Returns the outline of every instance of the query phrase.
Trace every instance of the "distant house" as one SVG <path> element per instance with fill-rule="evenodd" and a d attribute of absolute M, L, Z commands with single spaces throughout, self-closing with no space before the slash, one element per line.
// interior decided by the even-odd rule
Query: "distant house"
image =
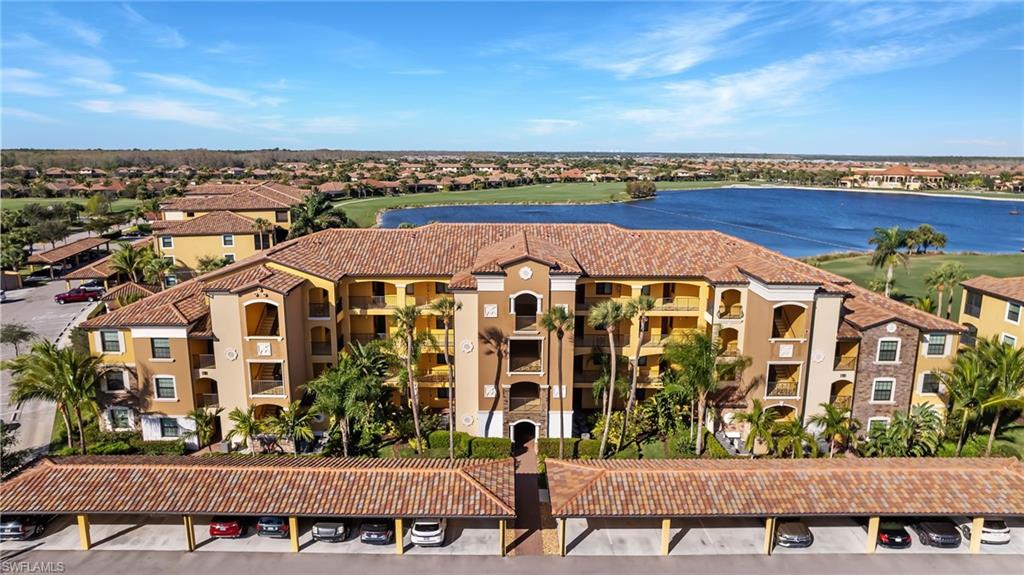
<path fill-rule="evenodd" d="M 897 189 L 910 190 L 943 188 L 945 180 L 945 174 L 937 170 L 928 168 L 914 168 L 903 165 L 895 165 L 882 168 L 852 168 L 852 176 L 840 180 L 840 186 L 845 187 L 861 187 L 887 189 Z"/>

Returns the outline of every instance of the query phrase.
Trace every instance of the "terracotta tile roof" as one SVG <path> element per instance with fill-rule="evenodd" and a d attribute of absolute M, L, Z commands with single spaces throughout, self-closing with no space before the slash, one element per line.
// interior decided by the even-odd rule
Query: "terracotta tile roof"
<path fill-rule="evenodd" d="M 275 458 L 239 455 L 214 457 L 90 456 L 44 459 L 0 485 L 0 508 L 6 513 L 91 513 L 285 515 L 365 517 L 431 517 L 508 518 L 514 516 L 514 460 L 370 459 L 302 457 Z"/>
<path fill-rule="evenodd" d="M 224 195 L 228 195 L 251 188 L 254 184 L 245 184 L 231 183 L 227 184 L 221 183 L 206 183 L 195 186 L 189 186 L 184 191 L 184 195 L 189 196 L 201 196 Z"/>
<path fill-rule="evenodd" d="M 191 219 L 174 221 L 173 225 L 154 228 L 154 236 L 200 236 L 230 234 L 253 234 L 257 233 L 252 219 L 227 211 L 215 211 Z"/>
<path fill-rule="evenodd" d="M 47 251 L 31 254 L 27 260 L 28 263 L 38 263 L 49 264 L 56 263 L 105 244 L 112 240 L 100 237 L 87 237 Z"/>
<path fill-rule="evenodd" d="M 842 287 L 850 296 L 844 302 L 844 307 L 848 309 L 843 318 L 853 325 L 862 330 L 893 320 L 899 320 L 927 331 L 937 331 L 958 332 L 963 331 L 963 327 L 956 323 L 939 317 L 904 304 L 851 283 Z"/>
<path fill-rule="evenodd" d="M 263 287 L 277 292 L 285 294 L 306 282 L 305 278 L 277 269 L 268 268 L 267 266 L 259 265 L 235 274 L 224 276 L 218 279 L 212 279 L 206 284 L 205 291 L 229 291 L 233 293 L 238 293 L 257 286 Z"/>
<path fill-rule="evenodd" d="M 527 258 L 546 264 L 551 267 L 554 273 L 577 274 L 582 272 L 572 253 L 562 246 L 535 235 L 529 234 L 524 230 L 481 249 L 471 269 L 471 273 L 502 273 L 502 267 Z"/>
<path fill-rule="evenodd" d="M 110 268 L 111 254 L 92 262 L 63 276 L 63 279 L 74 280 L 109 279 L 115 277 L 118 273 Z M 148 237 L 130 243 L 136 247 L 152 242 Z"/>
<path fill-rule="evenodd" d="M 998 278 L 986 275 L 982 275 L 965 281 L 960 285 L 1003 299 L 1024 302 L 1024 276 L 1002 278 Z"/>
<path fill-rule="evenodd" d="M 306 195 L 310 194 L 312 190 L 306 190 L 274 182 L 252 184 L 246 188 L 231 194 L 222 194 L 206 197 L 197 196 L 176 198 L 163 204 L 161 208 L 184 211 L 236 211 L 270 209 L 286 209 L 299 204 Z"/>
<path fill-rule="evenodd" d="M 819 515 L 979 515 L 1024 516 L 1024 464 L 1012 458 L 844 458 L 801 460 L 630 460 L 570 461 L 547 459 L 546 464 L 553 516 L 560 517 L 800 516 Z"/>
<path fill-rule="evenodd" d="M 101 299 L 101 301 L 110 302 L 115 302 L 120 298 L 125 297 L 140 296 L 140 298 L 146 298 L 160 291 L 159 286 L 149 285 L 132 282 L 128 282 L 119 285 L 106 292 Z"/>

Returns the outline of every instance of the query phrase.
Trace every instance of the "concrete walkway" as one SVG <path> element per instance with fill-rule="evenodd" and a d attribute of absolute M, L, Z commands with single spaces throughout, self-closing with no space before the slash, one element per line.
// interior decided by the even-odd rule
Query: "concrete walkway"
<path fill-rule="evenodd" d="M 514 556 L 536 556 L 544 554 L 543 548 L 542 527 L 538 485 L 538 472 L 535 441 L 531 440 L 524 446 L 515 446 L 516 471 L 515 476 L 516 518 L 509 553 Z"/>

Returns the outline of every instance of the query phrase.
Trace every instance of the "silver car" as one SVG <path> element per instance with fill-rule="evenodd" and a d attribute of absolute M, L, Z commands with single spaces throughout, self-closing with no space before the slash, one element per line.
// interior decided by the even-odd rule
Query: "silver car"
<path fill-rule="evenodd" d="M 445 538 L 446 519 L 419 519 L 414 521 L 410 530 L 412 543 L 418 546 L 424 547 L 433 546 L 443 546 Z"/>

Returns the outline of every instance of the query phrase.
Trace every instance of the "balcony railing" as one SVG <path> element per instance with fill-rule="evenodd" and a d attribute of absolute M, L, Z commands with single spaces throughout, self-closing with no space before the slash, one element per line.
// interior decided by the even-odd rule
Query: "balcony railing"
<path fill-rule="evenodd" d="M 352 341 L 364 344 L 376 340 L 384 340 L 388 339 L 388 334 L 384 333 L 352 333 L 351 336 Z"/>
<path fill-rule="evenodd" d="M 449 378 L 448 373 L 444 372 L 434 372 L 421 375 L 416 380 L 421 383 L 447 383 Z"/>
<path fill-rule="evenodd" d="M 665 297 L 656 299 L 656 310 L 671 311 L 697 311 L 699 307 L 699 298 L 691 296 L 676 296 L 674 297 Z"/>
<path fill-rule="evenodd" d="M 733 306 L 729 309 L 720 309 L 717 314 L 719 319 L 742 319 L 744 315 L 742 307 L 738 306 Z"/>
<path fill-rule="evenodd" d="M 212 369 L 216 367 L 215 356 L 212 354 L 194 354 L 192 358 L 194 369 Z"/>
<path fill-rule="evenodd" d="M 535 315 L 515 315 L 515 331 L 529 331 L 533 332 L 538 331 L 537 316 Z"/>
<path fill-rule="evenodd" d="M 798 383 L 795 381 L 780 380 L 778 381 L 768 381 L 767 396 L 770 397 L 797 397 Z"/>
<path fill-rule="evenodd" d="M 855 369 L 857 364 L 857 357 L 837 357 L 834 366 L 834 370 L 842 370 L 846 371 Z"/>
<path fill-rule="evenodd" d="M 285 395 L 284 383 L 283 380 L 278 380 L 256 379 L 251 381 L 251 395 L 255 396 L 259 395 L 276 396 L 281 396 Z"/>
<path fill-rule="evenodd" d="M 524 359 L 510 358 L 510 371 L 513 373 L 540 373 L 542 370 L 542 363 L 540 358 L 529 361 Z"/>
<path fill-rule="evenodd" d="M 845 409 L 848 410 L 852 409 L 852 396 L 848 395 L 841 396 L 832 396 L 830 399 L 830 404 L 841 409 Z"/>
<path fill-rule="evenodd" d="M 618 302 L 624 304 L 631 298 L 627 297 L 598 296 L 594 297 L 587 297 L 582 300 L 577 299 L 575 305 L 577 311 L 585 311 L 606 301 L 613 300 L 620 301 Z"/>
<path fill-rule="evenodd" d="M 601 375 L 601 373 L 596 371 L 586 371 L 582 372 L 573 372 L 573 381 L 576 383 L 594 383 Z"/>
<path fill-rule="evenodd" d="M 311 302 L 309 305 L 309 318 L 330 318 L 330 304 L 326 302 Z"/>
<path fill-rule="evenodd" d="M 521 397 L 511 396 L 509 399 L 509 408 L 511 413 L 536 412 L 540 412 L 542 408 L 541 399 L 534 397 Z"/>
<path fill-rule="evenodd" d="M 311 344 L 311 349 L 312 355 L 327 356 L 331 355 L 331 344 L 328 340 L 327 342 L 313 341 Z"/>
<path fill-rule="evenodd" d="M 575 337 L 573 341 L 575 346 L 579 348 L 588 348 L 597 347 L 601 349 L 607 349 L 609 345 L 609 339 L 607 334 L 594 334 L 592 335 L 583 335 Z M 614 334 L 613 339 L 617 348 L 620 349 L 628 342 L 628 336 L 624 334 Z"/>
<path fill-rule="evenodd" d="M 395 295 L 386 295 L 382 296 L 354 296 L 350 297 L 349 305 L 351 309 L 376 309 L 395 308 L 399 306 L 399 296 Z M 404 304 L 404 295 L 402 301 Z"/>
<path fill-rule="evenodd" d="M 205 394 L 197 394 L 196 399 L 196 406 L 200 408 L 215 408 L 219 407 L 219 398 L 218 394 L 212 393 Z"/>

